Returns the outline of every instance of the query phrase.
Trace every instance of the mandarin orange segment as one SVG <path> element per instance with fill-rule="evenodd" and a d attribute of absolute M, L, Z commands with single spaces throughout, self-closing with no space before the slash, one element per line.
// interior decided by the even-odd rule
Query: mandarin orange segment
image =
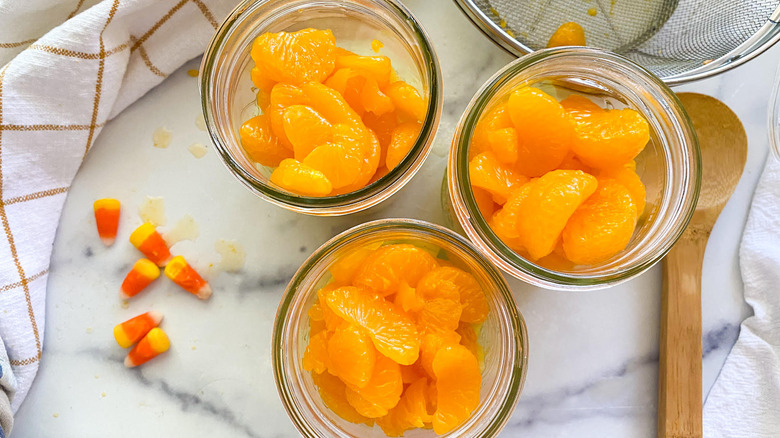
<path fill-rule="evenodd" d="M 362 133 L 362 137 L 357 144 L 354 140 L 348 140 L 340 141 L 340 144 L 345 145 L 350 144 L 354 147 L 360 147 L 363 154 L 363 160 L 358 178 L 354 183 L 337 190 L 333 194 L 349 193 L 366 186 L 374 177 L 377 172 L 381 155 L 381 147 L 376 136 L 372 131 L 365 129 Z M 335 138 L 339 139 L 338 134 Z M 339 126 L 347 126 L 345 125 L 336 125 Z"/>
<path fill-rule="evenodd" d="M 361 56 L 353 54 L 340 54 L 336 55 L 336 69 L 348 68 L 357 71 L 362 72 L 378 83 L 379 87 L 385 87 L 389 82 L 392 68 L 390 59 L 385 56 Z"/>
<path fill-rule="evenodd" d="M 418 289 L 423 297 L 427 300 L 442 298 L 455 301 L 462 305 L 462 313 L 459 311 L 459 319 L 466 322 L 477 323 L 484 321 L 489 312 L 489 306 L 483 290 L 473 275 L 455 267 L 441 267 L 430 272 L 421 280 Z M 458 297 L 450 296 L 454 287 Z"/>
<path fill-rule="evenodd" d="M 417 317 L 418 328 L 423 333 L 427 333 L 445 331 L 454 331 L 458 326 L 463 308 L 458 301 L 449 299 L 437 298 L 425 302 Z"/>
<path fill-rule="evenodd" d="M 415 120 L 421 122 L 424 120 L 427 112 L 427 102 L 419 93 L 416 88 L 403 81 L 397 81 L 383 89 L 384 93 L 389 96 L 395 107 L 402 112 L 410 116 Z"/>
<path fill-rule="evenodd" d="M 367 78 L 360 94 L 360 101 L 362 108 L 366 111 L 380 116 L 394 111 L 395 107 L 391 99 L 384 93 L 380 89 L 377 81 L 372 78 Z"/>
<path fill-rule="evenodd" d="M 283 32 L 262 34 L 254 40 L 251 51 L 251 56 L 258 68 L 267 74 L 268 78 L 277 82 L 283 82 L 299 84 L 309 81 L 324 81 L 334 69 L 336 64 L 335 45 L 335 38 L 330 30 L 318 30 L 310 28 L 291 33 Z"/>
<path fill-rule="evenodd" d="M 607 111 L 586 97 L 577 94 L 573 94 L 559 102 L 564 109 L 572 118 L 577 119 L 585 118 L 597 113 L 602 113 Z"/>
<path fill-rule="evenodd" d="M 636 206 L 637 214 L 638 219 L 644 211 L 646 202 L 646 189 L 640 178 L 635 171 L 635 161 L 633 167 L 629 166 L 624 166 L 617 168 L 602 170 L 596 175 L 599 180 L 606 179 L 611 179 L 616 181 L 628 190 Z"/>
<path fill-rule="evenodd" d="M 404 281 L 409 287 L 416 287 L 418 282 L 425 274 L 438 266 L 433 256 L 424 250 L 409 244 L 397 244 L 389 245 L 380 248 L 371 255 L 360 268 L 354 279 L 353 284 L 365 288 L 384 297 L 397 291 L 399 286 Z"/>
<path fill-rule="evenodd" d="M 354 183 L 359 178 L 363 163 L 361 158 L 345 147 L 339 144 L 333 143 L 328 143 L 315 147 L 303 160 L 303 164 L 321 172 L 331 182 L 333 189 L 338 189 Z"/>
<path fill-rule="evenodd" d="M 508 246 L 516 250 L 522 246 L 520 243 L 520 234 L 518 222 L 520 214 L 520 206 L 530 192 L 535 181 L 530 181 L 520 187 L 512 190 L 507 201 L 493 216 L 489 224 L 498 237 Z"/>
<path fill-rule="evenodd" d="M 328 342 L 330 335 L 327 331 L 320 331 L 320 332 L 311 337 L 303 356 L 302 363 L 303 369 L 307 371 L 313 371 L 316 373 L 321 373 L 325 372 L 329 365 L 328 352 Z"/>
<path fill-rule="evenodd" d="M 327 341 L 327 367 L 330 372 L 340 378 L 347 384 L 362 388 L 366 386 L 373 373 L 377 353 L 367 332 L 357 325 L 349 324 L 337 328 Z"/>
<path fill-rule="evenodd" d="M 417 293 L 415 288 L 409 287 L 406 283 L 402 281 L 394 298 L 394 304 L 406 312 L 417 312 L 423 309 L 425 302 Z"/>
<path fill-rule="evenodd" d="M 437 398 L 436 409 L 432 420 L 434 432 L 438 434 L 445 434 L 455 429 L 467 419 L 478 406 L 480 401 L 481 375 L 477 359 L 466 347 L 459 345 L 451 345 L 441 349 L 437 352 L 432 365 L 436 381 Z"/>
<path fill-rule="evenodd" d="M 431 422 L 432 417 L 427 411 L 427 394 L 428 382 L 426 378 L 422 378 L 415 381 L 408 386 L 404 392 L 398 404 L 389 411 L 387 415 L 376 419 L 376 424 L 381 427 L 384 433 L 388 436 L 396 437 L 401 436 L 408 429 L 425 427 L 425 423 Z"/>
<path fill-rule="evenodd" d="M 493 200 L 491 194 L 485 190 L 478 187 L 472 187 L 472 191 L 476 203 L 480 212 L 485 219 L 489 221 L 495 212 L 497 207 Z"/>
<path fill-rule="evenodd" d="M 249 158 L 263 165 L 272 167 L 277 166 L 284 160 L 292 156 L 291 151 L 281 145 L 272 131 L 267 115 L 260 115 L 250 119 L 243 123 L 239 131 L 241 143 Z"/>
<path fill-rule="evenodd" d="M 363 121 L 366 126 L 374 132 L 384 152 L 389 147 L 392 137 L 394 129 L 398 126 L 397 117 L 394 113 L 380 116 L 370 113 L 366 113 L 363 117 Z M 380 166 L 385 163 L 384 162 L 380 162 Z"/>
<path fill-rule="evenodd" d="M 368 331 L 377 350 L 397 363 L 404 365 L 412 364 L 418 359 L 420 344 L 418 331 L 412 320 L 392 304 L 362 288 L 346 286 L 326 292 L 324 301 L 336 315 L 353 324 L 359 325 Z"/>
<path fill-rule="evenodd" d="M 303 161 L 315 147 L 319 146 L 331 140 L 333 133 L 333 129 L 331 124 L 312 108 L 304 105 L 291 105 L 285 109 L 282 114 L 283 120 L 283 128 L 286 136 L 293 147 L 295 160 Z"/>
<path fill-rule="evenodd" d="M 335 262 L 329 269 L 334 282 L 339 285 L 347 285 L 351 284 L 358 270 L 363 263 L 377 248 L 372 245 L 356 249 L 344 255 Z"/>
<path fill-rule="evenodd" d="M 358 388 L 347 384 L 346 394 L 348 402 L 362 415 L 369 418 L 376 418 L 386 415 L 388 411 L 397 405 L 400 400 L 403 390 L 403 383 L 399 364 L 383 355 L 378 355 L 370 378 L 364 387 Z"/>
<path fill-rule="evenodd" d="M 460 341 L 460 335 L 453 331 L 445 332 L 433 332 L 425 334 L 421 337 L 420 350 L 420 363 L 429 376 L 435 377 L 433 369 L 433 361 L 438 351 L 445 347 L 453 345 L 458 345 Z"/>
<path fill-rule="evenodd" d="M 270 93 L 276 82 L 267 77 L 261 70 L 255 67 L 250 72 L 250 76 L 253 83 L 258 89 L 256 100 L 257 104 L 261 109 L 265 110 L 270 103 Z"/>
<path fill-rule="evenodd" d="M 308 98 L 312 107 L 328 120 L 331 124 L 347 124 L 355 127 L 359 129 L 363 129 L 363 123 L 359 116 L 351 106 L 345 101 L 343 96 L 335 90 L 323 84 L 315 82 L 308 82 L 301 85 L 301 88 Z"/>
<path fill-rule="evenodd" d="M 287 107 L 294 105 L 308 105 L 308 98 L 299 87 L 292 85 L 281 83 L 277 83 L 271 90 L 269 97 L 269 106 L 267 112 L 273 132 L 279 139 L 282 144 L 292 150 L 292 146 L 287 137 L 284 128 L 284 112 Z"/>
<path fill-rule="evenodd" d="M 339 92 L 350 106 L 358 113 L 362 113 L 363 109 L 361 101 L 361 93 L 367 79 L 362 75 L 349 68 L 343 68 L 335 71 L 323 84 Z"/>
<path fill-rule="evenodd" d="M 565 22 L 552 35 L 547 44 L 548 48 L 563 46 L 586 46 L 585 33 L 581 25 L 575 22 Z"/>
<path fill-rule="evenodd" d="M 323 373 L 319 374 L 312 374 L 313 383 L 318 387 L 319 394 L 324 404 L 337 415 L 347 421 L 358 424 L 365 424 L 372 426 L 374 421 L 359 414 L 349 403 L 346 396 L 346 386 L 339 378 L 328 373 Z"/>
<path fill-rule="evenodd" d="M 648 142 L 650 133 L 648 123 L 642 115 L 633 109 L 620 109 L 593 114 L 589 117 L 577 120 L 572 150 L 583 163 L 594 168 L 603 169 L 618 167 L 627 163 L 636 157 L 644 148 Z"/>
<path fill-rule="evenodd" d="M 636 207 L 628 190 L 621 184 L 613 180 L 601 179 L 598 190 L 574 212 L 563 231 L 562 237 L 563 247 L 567 258 L 574 263 L 586 265 L 601 262 L 608 259 L 624 249 L 631 239 L 636 223 Z"/>
<path fill-rule="evenodd" d="M 472 185 L 483 189 L 489 192 L 493 197 L 494 201 L 500 204 L 504 204 L 513 188 L 520 187 L 528 181 L 527 177 L 516 172 L 512 168 L 501 163 L 492 151 L 488 151 L 480 154 L 470 161 L 469 166 L 469 178 Z"/>
<path fill-rule="evenodd" d="M 520 173 L 527 176 L 540 176 L 557 167 L 568 153 L 572 145 L 574 130 L 573 122 L 558 102 L 552 97 L 538 89 L 530 87 L 523 87 L 511 93 L 507 103 L 507 107 L 513 126 L 517 129 L 518 139 L 518 150 L 516 166 Z"/>
<path fill-rule="evenodd" d="M 533 260 L 537 260 L 551 253 L 570 217 L 574 212 L 596 189 L 598 185 L 596 178 L 581 171 L 563 170 L 556 170 L 546 174 L 533 183 L 529 193 L 520 203 L 518 210 L 517 228 L 520 241 Z"/>
<path fill-rule="evenodd" d="M 518 145 L 519 139 L 517 131 L 513 128 L 510 127 L 492 131 L 488 133 L 488 141 L 492 150 L 500 161 L 505 164 L 512 165 L 517 161 L 518 155 Z"/>
<path fill-rule="evenodd" d="M 342 325 L 347 323 L 333 311 L 325 302 L 327 293 L 339 287 L 337 284 L 331 283 L 321 288 L 317 291 L 318 299 L 318 303 L 320 308 L 320 312 L 322 316 L 322 320 L 325 324 L 327 330 L 331 332 Z"/>
<path fill-rule="evenodd" d="M 387 148 L 386 163 L 387 169 L 393 169 L 405 158 L 414 145 L 419 135 L 421 128 L 421 124 L 417 122 L 413 121 L 398 125 L 392 132 L 391 140 Z"/>
<path fill-rule="evenodd" d="M 285 189 L 298 194 L 315 197 L 326 196 L 332 192 L 332 184 L 323 173 L 293 159 L 284 159 L 272 173 L 270 179 L 273 183 Z"/>
<path fill-rule="evenodd" d="M 494 131 L 512 127 L 512 123 L 505 103 L 499 105 L 482 115 L 475 127 L 472 136 L 469 147 L 469 158 L 470 160 L 482 153 L 491 150 L 489 138 L 490 133 Z"/>

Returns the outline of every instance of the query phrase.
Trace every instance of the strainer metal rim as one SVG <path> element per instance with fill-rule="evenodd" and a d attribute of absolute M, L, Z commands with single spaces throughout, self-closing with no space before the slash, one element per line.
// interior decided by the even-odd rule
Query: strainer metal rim
<path fill-rule="evenodd" d="M 659 77 L 669 86 L 679 85 L 714 76 L 736 67 L 756 57 L 771 47 L 780 40 L 780 3 L 761 28 L 747 40 L 723 56 L 701 67 L 680 74 Z M 514 56 L 522 56 L 535 51 L 510 35 L 496 23 L 480 8 L 471 0 L 453 0 L 462 12 L 487 36 L 497 45 Z"/>

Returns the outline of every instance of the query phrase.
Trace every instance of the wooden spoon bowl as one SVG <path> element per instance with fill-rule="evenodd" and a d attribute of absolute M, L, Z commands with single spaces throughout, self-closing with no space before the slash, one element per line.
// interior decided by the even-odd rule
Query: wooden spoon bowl
<path fill-rule="evenodd" d="M 739 119 L 730 108 L 715 98 L 695 93 L 679 93 L 679 97 L 691 119 L 700 143 L 702 162 L 702 183 L 697 207 L 687 229 L 663 261 L 663 286 L 660 340 L 658 424 L 658 437 L 665 438 L 702 437 L 702 347 L 701 282 L 702 264 L 707 241 L 718 216 L 733 192 L 742 174 L 747 156 L 747 136 Z"/>

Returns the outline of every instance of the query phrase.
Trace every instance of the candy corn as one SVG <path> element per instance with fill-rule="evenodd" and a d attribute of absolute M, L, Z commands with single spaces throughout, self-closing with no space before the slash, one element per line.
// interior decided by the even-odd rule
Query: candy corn
<path fill-rule="evenodd" d="M 153 281 L 159 277 L 160 273 L 160 268 L 148 259 L 140 259 L 134 264 L 132 269 L 126 276 L 120 288 L 119 294 L 121 299 L 127 299 L 136 295 L 149 285 Z"/>
<path fill-rule="evenodd" d="M 165 266 L 171 256 L 170 252 L 164 240 L 151 223 L 144 223 L 135 230 L 130 236 L 129 241 L 150 260 L 159 266 Z"/>
<path fill-rule="evenodd" d="M 155 327 L 148 332 L 140 341 L 128 354 L 124 361 L 125 367 L 135 367 L 147 362 L 160 354 L 168 350 L 170 346 L 170 342 L 168 337 L 162 329 Z"/>
<path fill-rule="evenodd" d="M 117 233 L 120 209 L 120 201 L 110 198 L 96 200 L 93 205 L 94 212 L 99 236 L 101 240 L 107 247 L 114 243 Z"/>
<path fill-rule="evenodd" d="M 155 311 L 151 311 L 137 316 L 115 326 L 113 332 L 117 343 L 123 348 L 128 348 L 149 333 L 153 329 L 159 325 L 163 317 L 161 313 Z"/>
<path fill-rule="evenodd" d="M 179 286 L 203 300 L 207 299 L 211 296 L 212 291 L 209 285 L 186 261 L 182 256 L 175 256 L 166 266 L 164 272 L 166 276 Z"/>

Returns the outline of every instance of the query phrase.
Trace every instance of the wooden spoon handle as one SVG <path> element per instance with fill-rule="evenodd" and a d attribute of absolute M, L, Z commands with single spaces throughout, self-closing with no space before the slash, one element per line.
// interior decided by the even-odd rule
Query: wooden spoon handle
<path fill-rule="evenodd" d="M 663 286 L 660 339 L 658 429 L 658 438 L 702 438 L 702 333 L 701 310 L 701 277 L 703 257 L 707 241 L 706 238 L 697 238 L 687 231 L 663 260 Z"/>

